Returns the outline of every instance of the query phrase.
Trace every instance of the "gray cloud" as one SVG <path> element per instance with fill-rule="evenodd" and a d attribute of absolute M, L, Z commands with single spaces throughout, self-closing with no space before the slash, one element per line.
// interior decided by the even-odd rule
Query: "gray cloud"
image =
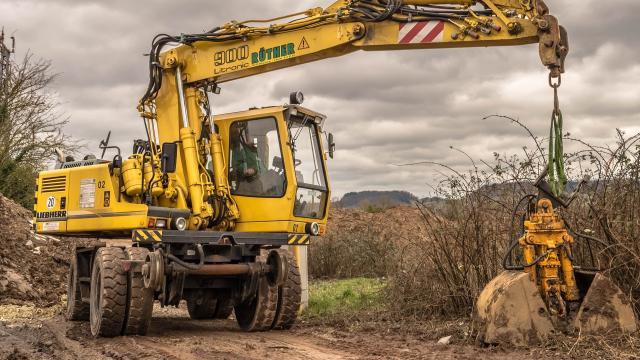
<path fill-rule="evenodd" d="M 433 183 L 439 174 L 433 166 L 397 167 L 393 165 L 424 160 L 446 163 L 460 169 L 469 167 L 468 158 L 448 146 L 454 146 L 476 157 L 490 159 L 493 152 L 510 153 L 532 144 L 523 131 L 504 120 L 481 120 L 485 115 L 504 114 L 518 118 L 542 138 L 547 134 L 552 100 L 544 69 L 539 63 L 536 45 L 518 47 L 389 52 L 363 52 L 224 84 L 222 95 L 214 98 L 214 108 L 218 113 L 283 103 L 291 90 L 302 90 L 307 96 L 306 106 L 328 115 L 327 128 L 335 134 L 338 144 L 337 158 L 329 163 L 335 195 L 362 189 L 405 189 L 424 196 L 430 191 L 426 183 Z M 143 1 L 5 0 L 0 3 L 0 22 L 9 32 L 16 31 L 20 56 L 29 48 L 38 56 L 52 60 L 55 70 L 61 74 L 54 89 L 61 102 L 61 109 L 71 118 L 67 131 L 94 151 L 99 140 L 111 128 L 114 141 L 129 152 L 132 138 L 144 136 L 135 106 L 147 82 L 147 59 L 141 55 L 148 52 L 151 39 L 157 33 L 199 32 L 233 19 L 263 18 L 328 4 L 309 0 L 295 2 L 246 0 L 221 3 L 216 1 Z M 548 1 L 552 11 L 569 30 L 572 47 L 561 89 L 561 96 L 567 131 L 590 142 L 603 143 L 613 141 L 616 128 L 639 132 L 640 101 L 639 26 L 635 18 L 640 9 L 640 3 L 620 0 L 608 1 L 585 0 L 580 2 Z"/>

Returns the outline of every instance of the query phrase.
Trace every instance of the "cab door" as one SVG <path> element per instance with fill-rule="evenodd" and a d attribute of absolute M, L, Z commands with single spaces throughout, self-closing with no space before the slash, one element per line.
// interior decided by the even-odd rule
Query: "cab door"
<path fill-rule="evenodd" d="M 291 166 L 293 160 L 287 142 L 287 129 L 282 111 L 272 112 L 257 111 L 257 112 L 218 123 L 219 128 L 226 150 L 228 174 L 231 193 L 240 210 L 240 218 L 236 225 L 235 231 L 246 232 L 292 232 L 295 226 L 291 221 L 291 216 L 295 193 L 294 183 Z"/>

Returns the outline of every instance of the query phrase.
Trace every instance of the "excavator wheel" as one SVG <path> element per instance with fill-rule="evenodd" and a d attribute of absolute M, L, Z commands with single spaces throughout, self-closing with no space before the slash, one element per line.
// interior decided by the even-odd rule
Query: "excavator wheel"
<path fill-rule="evenodd" d="M 257 293 L 253 298 L 235 306 L 235 317 L 241 329 L 248 332 L 263 331 L 271 330 L 276 314 L 278 299 L 278 287 L 275 285 L 271 285 L 269 281 L 266 277 L 261 277 L 259 281 Z"/>
<path fill-rule="evenodd" d="M 536 285 L 530 278 L 529 274 L 521 271 L 505 271 L 492 280 L 482 291 L 477 302 L 477 316 L 480 323 L 478 341 L 487 344 L 509 344 L 517 346 L 526 346 L 539 344 L 559 332 L 577 330 L 584 334 L 601 334 L 614 331 L 632 332 L 636 330 L 636 319 L 630 303 L 614 283 L 601 274 L 589 277 L 575 273 L 581 294 L 586 294 L 580 304 L 569 304 L 569 308 L 578 308 L 578 311 L 570 311 L 566 320 L 558 320 L 549 313 Z"/>
<path fill-rule="evenodd" d="M 287 274 L 284 283 L 278 287 L 278 300 L 276 314 L 272 326 L 273 329 L 282 330 L 287 330 L 292 328 L 297 318 L 300 307 L 302 289 L 299 269 L 295 258 L 288 250 L 280 249 L 275 251 L 279 251 L 283 259 L 287 259 Z"/>
<path fill-rule="evenodd" d="M 211 291 L 198 291 L 190 294 L 187 298 L 187 307 L 190 318 L 196 320 L 200 320 L 213 319 L 215 318 L 218 301 L 217 299 Z"/>
<path fill-rule="evenodd" d="M 220 293 L 211 291 L 204 292 L 200 291 L 195 293 L 190 294 L 187 298 L 187 308 L 191 319 L 203 320 L 214 319 L 227 319 L 233 311 L 233 299 L 229 296 L 228 292 L 224 292 Z"/>
<path fill-rule="evenodd" d="M 127 287 L 128 279 L 121 262 L 127 259 L 123 249 L 115 247 L 106 247 L 98 249 L 95 256 L 93 264 L 91 280 L 90 305 L 90 325 L 92 336 L 115 337 L 121 334 L 125 322 L 127 302 Z"/>
<path fill-rule="evenodd" d="M 228 319 L 233 311 L 234 309 L 234 305 L 233 298 L 227 293 L 223 293 L 217 296 L 217 301 L 216 310 L 214 316 L 215 319 Z"/>
<path fill-rule="evenodd" d="M 74 256 L 70 263 L 68 276 L 67 291 L 67 306 L 65 316 L 68 321 L 85 321 L 89 320 L 90 310 L 89 304 L 82 301 L 77 265 L 77 261 Z"/>
<path fill-rule="evenodd" d="M 144 336 L 147 332 L 151 321 L 154 301 L 154 293 L 153 289 L 147 289 L 144 285 L 144 281 L 142 273 L 131 270 L 129 271 L 128 292 L 129 296 L 125 323 L 123 331 L 123 335 L 137 335 Z M 136 247 L 126 249 L 127 259 L 135 261 L 144 261 L 149 251 L 145 248 Z"/>

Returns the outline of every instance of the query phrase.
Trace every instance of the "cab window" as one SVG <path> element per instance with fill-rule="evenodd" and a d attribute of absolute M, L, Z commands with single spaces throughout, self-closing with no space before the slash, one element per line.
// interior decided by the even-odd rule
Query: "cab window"
<path fill-rule="evenodd" d="M 319 131 L 318 127 L 312 119 L 308 117 L 302 117 L 292 116 L 289 121 L 288 128 L 290 140 L 290 144 L 294 159 L 294 165 L 297 188 L 294 210 L 294 216 L 319 219 L 324 217 L 328 196 L 328 190 L 319 139 Z"/>
<path fill-rule="evenodd" d="M 233 195 L 261 197 L 282 197 L 286 189 L 286 179 L 276 121 L 273 117 L 253 120 L 239 121 L 230 124 L 230 153 L 229 176 Z"/>

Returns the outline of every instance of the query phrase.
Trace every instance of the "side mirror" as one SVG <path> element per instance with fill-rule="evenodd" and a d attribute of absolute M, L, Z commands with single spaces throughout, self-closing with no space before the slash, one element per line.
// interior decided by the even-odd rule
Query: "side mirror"
<path fill-rule="evenodd" d="M 334 139 L 334 137 L 332 133 L 329 133 L 328 136 L 328 153 L 330 158 L 333 159 L 336 146 Z"/>
<path fill-rule="evenodd" d="M 177 143 L 164 143 L 162 147 L 161 162 L 161 169 L 162 173 L 173 173 L 176 171 L 177 151 Z"/>

